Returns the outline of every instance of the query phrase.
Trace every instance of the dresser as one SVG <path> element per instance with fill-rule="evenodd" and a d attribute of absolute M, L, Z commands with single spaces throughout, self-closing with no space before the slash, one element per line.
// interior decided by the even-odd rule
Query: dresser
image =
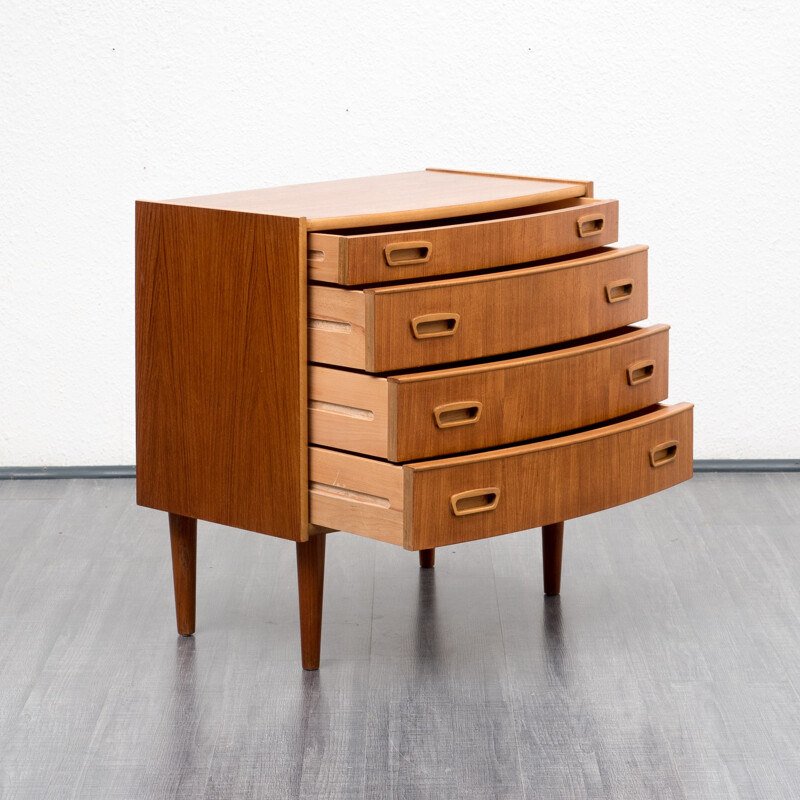
<path fill-rule="evenodd" d="M 435 170 L 422 171 L 136 204 L 136 336 L 137 502 L 169 513 L 178 633 L 194 634 L 198 518 L 296 542 L 303 668 L 319 666 L 326 535 L 341 530 L 419 552 L 421 567 L 433 567 L 437 547 L 541 527 L 545 594 L 559 594 L 564 521 L 630 501 L 675 485 L 692 476 L 692 405 L 661 403 L 668 395 L 668 325 L 633 326 L 648 317 L 647 246 L 609 246 L 618 240 L 618 202 L 594 198 L 592 182 Z"/>

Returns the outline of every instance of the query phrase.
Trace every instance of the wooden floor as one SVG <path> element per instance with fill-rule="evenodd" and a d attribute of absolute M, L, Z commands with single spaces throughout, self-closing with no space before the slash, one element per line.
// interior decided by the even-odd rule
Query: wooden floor
<path fill-rule="evenodd" d="M 800 798 L 800 473 L 699 475 L 692 482 L 636 503 L 567 523 L 561 598 L 543 598 L 538 530 L 438 550 L 434 570 L 419 570 L 416 554 L 342 533 L 329 535 L 321 670 L 310 674 L 300 669 L 293 544 L 203 523 L 199 528 L 198 635 L 180 639 L 175 633 L 166 514 L 135 507 L 132 480 L 0 481 L 0 798 L 16 798 L 482 798 Z"/>

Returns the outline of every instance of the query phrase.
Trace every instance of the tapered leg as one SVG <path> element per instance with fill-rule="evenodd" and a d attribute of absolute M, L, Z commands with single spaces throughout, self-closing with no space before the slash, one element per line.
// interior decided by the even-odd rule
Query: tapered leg
<path fill-rule="evenodd" d="M 313 535 L 307 542 L 296 543 L 299 598 L 302 662 L 303 669 L 314 670 L 319 669 L 323 596 L 326 534 Z"/>
<path fill-rule="evenodd" d="M 197 519 L 170 513 L 169 518 L 177 625 L 179 634 L 190 637 L 195 631 L 196 581 Z"/>
<path fill-rule="evenodd" d="M 419 557 L 420 567 L 425 568 L 430 568 L 434 567 L 435 561 L 435 548 L 428 549 L 423 549 L 419 551 Z"/>
<path fill-rule="evenodd" d="M 543 526 L 542 533 L 543 575 L 544 591 L 545 595 L 560 595 L 563 538 L 564 522 L 560 522 Z"/>

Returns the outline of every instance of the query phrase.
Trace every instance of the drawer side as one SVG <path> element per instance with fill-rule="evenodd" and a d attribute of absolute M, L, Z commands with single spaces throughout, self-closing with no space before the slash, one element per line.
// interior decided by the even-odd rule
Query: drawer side
<path fill-rule="evenodd" d="M 403 467 L 386 462 L 317 447 L 309 447 L 309 505 L 310 521 L 314 524 L 336 530 L 340 530 L 403 546 L 403 521 L 405 504 L 403 486 Z"/>

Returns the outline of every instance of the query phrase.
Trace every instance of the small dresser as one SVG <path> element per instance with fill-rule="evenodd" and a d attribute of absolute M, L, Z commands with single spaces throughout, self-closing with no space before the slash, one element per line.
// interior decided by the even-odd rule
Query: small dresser
<path fill-rule="evenodd" d="M 564 520 L 631 501 L 674 485 L 692 476 L 692 405 L 662 405 L 668 394 L 668 325 L 633 326 L 648 316 L 647 246 L 609 246 L 618 240 L 618 202 L 594 198 L 591 182 L 432 170 L 136 204 L 137 501 L 169 513 L 178 631 L 189 636 L 195 629 L 196 525 L 198 518 L 296 541 L 303 667 L 315 670 L 319 664 L 326 534 L 340 530 L 418 551 L 421 567 L 434 566 L 435 548 L 531 528 L 542 528 L 545 594 L 559 594 Z"/>

